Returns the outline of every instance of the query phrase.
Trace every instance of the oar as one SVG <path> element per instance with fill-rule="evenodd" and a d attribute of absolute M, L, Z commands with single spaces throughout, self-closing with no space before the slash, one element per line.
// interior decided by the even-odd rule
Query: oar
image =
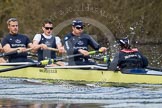
<path fill-rule="evenodd" d="M 107 54 L 105 57 L 105 55 L 101 57 L 90 56 L 90 58 L 95 59 L 93 60 L 103 61 L 105 63 L 110 62 L 110 58 Z"/>
<path fill-rule="evenodd" d="M 38 54 L 35 54 L 31 52 L 27 52 L 28 56 L 30 57 L 30 56 L 34 57 L 38 57 Z"/>
<path fill-rule="evenodd" d="M 13 70 L 20 69 L 28 67 L 35 66 L 46 65 L 50 62 L 60 61 L 63 60 L 75 57 L 83 55 L 81 54 L 73 54 L 75 55 L 71 55 L 63 57 L 59 59 L 58 59 L 44 60 L 40 62 L 33 63 L 22 65 L 17 66 L 9 68 L 3 69 L 0 70 L 0 73 L 9 71 Z M 99 52 L 101 51 L 91 51 L 90 50 L 89 55 L 94 54 Z"/>
<path fill-rule="evenodd" d="M 28 64 L 16 66 L 10 68 L 2 69 L 1 68 L 0 73 L 10 71 L 24 68 L 32 66 L 35 66 L 39 64 L 40 63 L 36 64 L 38 63 L 30 63 L 32 64 Z"/>
<path fill-rule="evenodd" d="M 47 65 L 49 61 L 50 60 L 43 60 L 43 61 L 31 63 L 26 64 L 12 67 L 4 69 L 2 69 L 1 68 L 0 73 L 10 71 L 24 68 L 31 67 L 36 67 L 34 66 L 38 67 L 36 66 Z"/>
<path fill-rule="evenodd" d="M 17 49 L 17 50 L 11 52 L 5 53 L 0 54 L 0 57 L 10 56 L 10 55 L 22 53 L 21 51 Z M 31 50 L 33 48 L 29 48 L 24 52 L 27 52 Z"/>
<path fill-rule="evenodd" d="M 53 51 L 58 52 L 59 50 L 55 48 L 47 47 L 47 50 L 49 50 Z M 38 57 L 38 54 L 33 54 L 35 53 L 28 52 L 28 56 L 31 56 Z"/>
<path fill-rule="evenodd" d="M 78 56 L 82 56 L 84 54 L 75 54 L 73 55 L 65 56 L 61 58 L 52 59 L 46 60 L 41 61 L 41 63 L 45 65 L 48 64 L 49 62 L 52 63 L 53 63 L 57 61 L 62 61 L 66 59 L 73 58 Z M 101 52 L 100 53 L 102 52 L 100 51 L 92 51 L 88 52 L 90 54 L 88 55 L 93 55 L 93 54 Z M 105 62 L 105 59 L 104 60 Z M 47 63 L 47 62 L 48 62 L 48 63 Z"/>
<path fill-rule="evenodd" d="M 76 54 L 67 56 L 60 58 L 55 59 L 55 61 L 62 61 L 66 59 L 74 58 L 75 57 L 82 56 L 84 54 L 78 53 L 80 54 Z M 90 54 L 88 55 L 93 55 L 93 54 L 101 52 L 102 51 L 92 51 L 88 52 Z"/>
<path fill-rule="evenodd" d="M 58 52 L 59 50 L 55 48 L 47 47 L 47 49 L 53 51 Z"/>
<path fill-rule="evenodd" d="M 162 68 L 152 67 L 149 66 L 145 68 L 156 71 L 161 71 L 162 73 Z"/>

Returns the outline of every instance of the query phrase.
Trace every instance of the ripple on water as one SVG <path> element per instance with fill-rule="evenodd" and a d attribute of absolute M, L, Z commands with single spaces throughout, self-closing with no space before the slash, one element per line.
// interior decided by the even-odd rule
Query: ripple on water
<path fill-rule="evenodd" d="M 33 101 L 58 101 L 82 103 L 102 103 L 107 104 L 110 106 L 114 107 L 118 105 L 124 107 L 125 105 L 130 106 L 135 104 L 136 106 L 141 105 L 151 104 L 152 105 L 162 105 L 162 85 L 136 85 L 132 85 L 125 87 L 124 86 L 116 87 L 110 86 L 112 87 L 101 87 L 97 86 L 97 87 L 93 86 L 93 87 L 89 86 L 79 85 L 64 84 L 60 85 L 48 84 L 37 84 L 27 83 L 22 80 L 14 79 L 1 79 L 0 82 L 0 98 L 10 98 L 22 100 Z"/>

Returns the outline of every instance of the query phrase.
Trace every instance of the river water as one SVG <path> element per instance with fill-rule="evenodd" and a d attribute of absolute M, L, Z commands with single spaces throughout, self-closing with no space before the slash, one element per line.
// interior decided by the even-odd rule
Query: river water
<path fill-rule="evenodd" d="M 113 85 L 106 87 L 102 87 L 98 85 L 75 85 L 69 84 L 65 82 L 60 84 L 53 84 L 36 80 L 32 80 L 9 78 L 0 78 L 0 108 L 131 108 L 145 108 L 143 107 L 152 108 L 161 108 L 162 104 L 162 85 L 147 85 L 145 84 Z M 149 60 L 149 65 L 151 66 L 155 66 L 161 68 L 162 66 L 162 58 L 161 54 L 162 52 L 161 45 L 157 45 L 151 46 L 146 45 L 138 47 L 142 52 Z"/>
<path fill-rule="evenodd" d="M 117 85 L 113 85 L 106 87 L 102 87 L 98 85 L 74 85 L 66 83 L 56 84 L 49 83 L 43 82 L 36 80 L 31 80 L 11 78 L 1 78 L 0 81 L 0 108 L 120 108 L 141 108 L 145 107 L 150 108 L 158 108 L 162 106 L 162 85 L 151 85 L 141 84 Z"/>

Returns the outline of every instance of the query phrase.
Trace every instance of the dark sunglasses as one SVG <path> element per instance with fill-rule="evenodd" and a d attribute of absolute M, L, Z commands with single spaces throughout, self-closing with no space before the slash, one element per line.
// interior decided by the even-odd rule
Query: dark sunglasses
<path fill-rule="evenodd" d="M 79 30 L 79 29 L 83 29 L 83 27 L 74 27 Z"/>
<path fill-rule="evenodd" d="M 44 27 L 46 30 L 50 30 L 48 29 L 53 30 L 53 27 Z"/>

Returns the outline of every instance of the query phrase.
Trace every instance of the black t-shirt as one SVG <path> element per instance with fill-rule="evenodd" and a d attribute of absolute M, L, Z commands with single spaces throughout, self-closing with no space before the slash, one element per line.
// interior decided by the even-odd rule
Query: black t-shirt
<path fill-rule="evenodd" d="M 27 36 L 20 34 L 13 35 L 9 34 L 8 35 L 4 37 L 1 44 L 3 45 L 1 46 L 6 46 L 4 45 L 9 44 L 11 48 L 15 48 L 22 47 L 28 48 L 27 47 L 30 42 L 29 38 Z M 9 55 L 9 59 L 13 58 L 17 58 L 22 57 L 23 58 L 27 58 L 27 53 L 21 53 L 19 54 L 14 54 L 10 56 Z"/>

